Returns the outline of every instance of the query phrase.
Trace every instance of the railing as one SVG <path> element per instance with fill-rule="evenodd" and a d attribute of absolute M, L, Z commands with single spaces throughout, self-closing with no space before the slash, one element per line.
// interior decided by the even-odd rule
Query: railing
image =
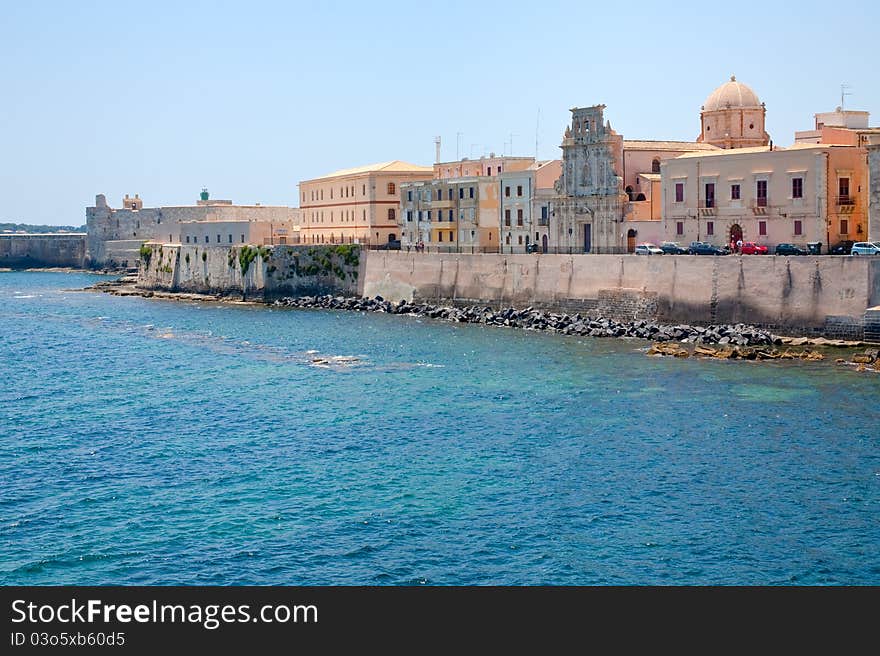
<path fill-rule="evenodd" d="M 855 204 L 855 198 L 850 195 L 838 195 L 836 198 L 836 203 L 838 206 L 853 205 Z"/>
<path fill-rule="evenodd" d="M 767 207 L 768 203 L 768 199 L 765 197 L 757 197 L 755 200 L 755 207 Z"/>

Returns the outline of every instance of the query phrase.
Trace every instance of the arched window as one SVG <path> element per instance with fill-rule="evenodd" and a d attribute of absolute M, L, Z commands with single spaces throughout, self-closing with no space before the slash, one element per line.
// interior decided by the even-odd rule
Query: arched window
<path fill-rule="evenodd" d="M 387 185 L 387 191 L 388 195 L 394 195 L 396 192 L 396 187 L 395 183 L 391 182 L 390 181 Z"/>
<path fill-rule="evenodd" d="M 391 221 L 395 221 L 396 219 L 396 213 L 394 208 L 389 208 L 388 211 L 388 220 Z"/>
<path fill-rule="evenodd" d="M 652 170 L 651 168 L 652 173 L 660 173 L 660 160 L 655 158 L 652 162 Z"/>

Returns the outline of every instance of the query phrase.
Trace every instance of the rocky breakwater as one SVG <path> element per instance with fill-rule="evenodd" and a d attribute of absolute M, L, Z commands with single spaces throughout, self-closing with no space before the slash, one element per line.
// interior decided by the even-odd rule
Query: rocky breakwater
<path fill-rule="evenodd" d="M 664 325 L 645 320 L 621 321 L 579 314 L 556 313 L 532 308 L 518 309 L 510 307 L 497 310 L 487 306 L 476 305 L 463 307 L 437 306 L 424 303 L 392 302 L 378 296 L 374 298 L 357 298 L 325 295 L 281 298 L 273 303 L 277 307 L 318 308 L 410 315 L 454 322 L 501 326 L 581 336 L 602 337 L 633 338 L 662 342 L 698 343 L 743 346 L 782 345 L 786 339 L 758 328 L 742 324 L 699 326 L 683 325 Z"/>

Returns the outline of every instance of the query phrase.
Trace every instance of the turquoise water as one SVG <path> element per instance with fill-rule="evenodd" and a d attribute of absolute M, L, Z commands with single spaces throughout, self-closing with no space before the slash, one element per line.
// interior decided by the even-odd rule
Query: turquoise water
<path fill-rule="evenodd" d="M 880 378 L 821 363 L 756 363 L 646 358 L 641 341 L 576 338 L 382 315 L 193 304 L 64 291 L 99 279 L 85 274 L 0 272 L 0 584 L 879 584 L 880 576 Z M 312 357 L 359 356 L 355 364 L 315 367 Z"/>

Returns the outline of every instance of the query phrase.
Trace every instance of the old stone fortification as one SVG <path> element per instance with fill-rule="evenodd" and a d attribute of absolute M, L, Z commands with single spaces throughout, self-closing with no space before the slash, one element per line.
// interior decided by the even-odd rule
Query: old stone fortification
<path fill-rule="evenodd" d="M 0 267 L 9 268 L 55 267 L 83 268 L 86 257 L 86 235 L 82 233 L 69 233 L 67 234 L 26 234 L 0 235 Z"/>
<path fill-rule="evenodd" d="M 357 246 L 344 245 L 330 246 L 270 246 L 236 245 L 228 247 L 149 243 L 141 246 L 137 287 L 141 288 L 200 293 L 238 294 L 269 299 L 284 296 L 324 294 L 328 293 L 353 295 L 359 293 L 359 283 L 364 267 L 362 254 Z"/>
<path fill-rule="evenodd" d="M 619 320 L 641 318 L 684 323 L 750 323 L 791 333 L 824 334 L 829 337 L 862 338 L 867 308 L 880 305 L 880 259 L 824 256 L 778 257 L 774 256 L 714 257 L 687 256 L 579 255 L 488 255 L 426 254 L 370 251 L 367 256 L 361 291 L 364 296 L 380 295 L 389 300 L 444 302 L 456 304 L 487 303 L 494 306 L 537 307 L 567 311 L 588 311 Z"/>

